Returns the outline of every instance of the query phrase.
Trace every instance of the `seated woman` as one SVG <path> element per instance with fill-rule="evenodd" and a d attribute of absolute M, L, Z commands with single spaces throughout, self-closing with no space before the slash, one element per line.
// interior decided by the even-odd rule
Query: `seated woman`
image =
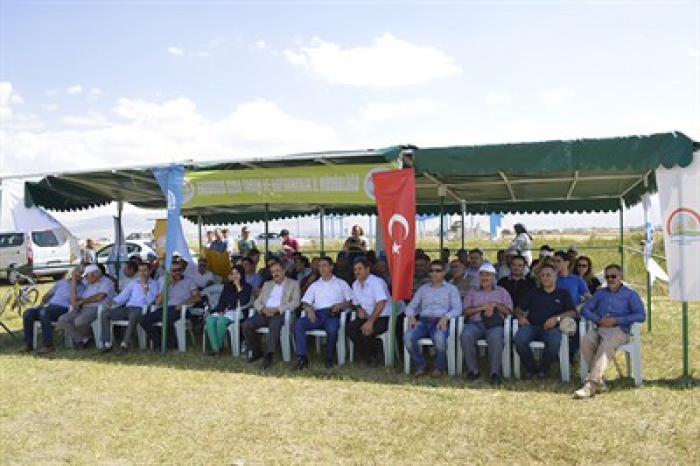
<path fill-rule="evenodd" d="M 229 277 L 229 281 L 225 282 L 217 307 L 205 320 L 205 331 L 211 346 L 211 355 L 218 356 L 222 350 L 226 336 L 228 327 L 235 319 L 235 310 L 240 307 L 249 304 L 251 301 L 253 289 L 250 284 L 246 283 L 244 268 L 238 264 L 232 267 Z"/>
<path fill-rule="evenodd" d="M 573 273 L 582 277 L 588 286 L 589 292 L 592 296 L 601 286 L 601 282 L 594 274 L 594 268 L 591 259 L 586 256 L 579 256 L 576 261 L 574 271 Z"/>

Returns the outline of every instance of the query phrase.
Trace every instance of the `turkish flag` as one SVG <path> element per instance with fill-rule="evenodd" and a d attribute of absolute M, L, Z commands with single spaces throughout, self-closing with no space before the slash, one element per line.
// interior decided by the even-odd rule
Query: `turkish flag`
<path fill-rule="evenodd" d="M 402 169 L 372 173 L 378 213 L 382 230 L 389 269 L 392 280 L 392 296 L 394 301 L 409 299 L 412 297 L 412 289 L 414 269 L 416 200 L 415 195 L 415 169 Z"/>

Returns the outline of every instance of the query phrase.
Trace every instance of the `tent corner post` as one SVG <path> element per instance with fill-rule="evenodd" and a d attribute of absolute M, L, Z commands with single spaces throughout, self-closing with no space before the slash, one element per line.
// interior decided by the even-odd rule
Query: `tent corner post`
<path fill-rule="evenodd" d="M 325 247 L 324 238 L 325 230 L 324 232 L 325 214 L 325 209 L 321 206 L 319 210 L 320 226 L 320 253 L 321 257 L 325 257 Z"/>
<path fill-rule="evenodd" d="M 164 355 L 167 351 L 167 342 L 168 334 L 167 336 L 168 320 L 168 299 L 169 279 L 170 271 L 166 269 L 165 274 L 163 288 L 162 320 L 161 345 L 161 351 Z"/>
<path fill-rule="evenodd" d="M 199 245 L 198 252 L 200 258 L 202 255 L 203 247 L 202 226 L 202 216 L 201 211 L 198 211 L 197 217 L 198 235 L 198 247 Z"/>
<path fill-rule="evenodd" d="M 688 302 L 683 300 L 682 305 L 682 329 L 683 351 L 683 382 L 686 387 L 689 387 L 691 383 L 690 379 L 689 360 L 689 343 L 688 320 Z"/>
<path fill-rule="evenodd" d="M 624 273 L 625 267 L 625 263 L 624 240 L 624 202 L 622 198 L 620 198 L 619 221 L 619 246 L 620 260 L 620 264 Z"/>
<path fill-rule="evenodd" d="M 466 219 L 466 215 L 467 205 L 465 200 L 462 200 L 461 203 L 461 248 L 465 250 L 465 233 L 466 227 L 465 223 Z"/>
<path fill-rule="evenodd" d="M 647 270 L 646 274 L 647 284 L 647 331 L 651 333 L 652 331 L 652 286 L 651 275 Z"/>
<path fill-rule="evenodd" d="M 265 215 L 264 219 L 265 247 L 265 257 L 267 257 L 269 250 L 269 204 L 265 202 Z"/>

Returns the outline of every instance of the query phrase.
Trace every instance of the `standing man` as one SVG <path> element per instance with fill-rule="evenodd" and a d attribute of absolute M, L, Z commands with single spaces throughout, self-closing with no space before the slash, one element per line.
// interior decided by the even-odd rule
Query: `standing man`
<path fill-rule="evenodd" d="M 256 243 L 254 239 L 250 238 L 250 232 L 248 227 L 244 226 L 241 230 L 241 235 L 239 239 L 237 244 L 239 253 L 242 257 L 248 257 L 250 251 L 257 247 Z"/>
<path fill-rule="evenodd" d="M 184 270 L 180 261 L 173 260 L 171 265 L 168 292 L 167 331 L 168 341 L 168 345 L 171 349 L 177 346 L 174 325 L 175 321 L 179 320 L 181 316 L 181 306 L 186 305 L 194 305 L 200 303 L 201 297 L 197 284 L 189 278 L 184 277 Z M 154 324 L 162 322 L 162 305 L 165 298 L 164 294 L 164 280 L 158 283 L 159 293 L 155 301 L 157 308 L 153 311 L 148 313 L 141 318 L 140 324 L 146 333 L 148 338 L 154 345 L 155 349 L 160 348 L 161 338 L 161 327 Z M 190 316 L 188 310 L 186 316 Z"/>
<path fill-rule="evenodd" d="M 539 277 L 542 287 L 533 289 L 521 299 L 515 310 L 515 314 L 518 320 L 519 327 L 514 339 L 514 345 L 525 367 L 524 379 L 530 379 L 535 375 L 542 379 L 547 377 L 550 364 L 558 357 L 562 334 L 558 327 L 562 319 L 566 317 L 575 317 L 577 313 L 570 295 L 567 291 L 556 287 L 557 274 L 553 266 L 546 265 L 541 268 Z M 530 345 L 531 341 L 539 341 L 545 343 L 545 348 L 538 367 L 536 363 Z"/>
<path fill-rule="evenodd" d="M 280 337 L 281 328 L 284 324 L 285 310 L 294 311 L 300 304 L 300 291 L 299 284 L 296 280 L 286 277 L 282 266 L 278 261 L 269 266 L 273 279 L 265 283 L 259 296 L 254 303 L 254 308 L 258 311 L 243 323 L 242 328 L 247 347 L 253 353 L 248 361 L 252 363 L 260 359 L 261 353 L 258 336 L 256 332 L 259 328 L 268 327 L 269 331 L 266 342 L 263 364 L 263 369 L 269 369 L 273 364 L 273 359 Z"/>
<path fill-rule="evenodd" d="M 205 234 L 205 242 L 203 246 L 205 248 L 210 248 L 212 243 L 215 239 L 214 232 L 211 230 L 207 230 Z"/>
<path fill-rule="evenodd" d="M 94 246 L 93 239 L 87 238 L 85 242 L 85 246 L 82 252 L 82 256 L 81 261 L 83 266 L 96 263 L 97 262 L 96 257 L 96 252 Z"/>
<path fill-rule="evenodd" d="M 215 239 L 210 243 L 209 248 L 210 249 L 216 252 L 220 252 L 221 253 L 226 252 L 227 248 L 227 244 L 224 240 L 223 234 L 221 230 L 217 228 L 214 232 Z"/>
<path fill-rule="evenodd" d="M 280 238 L 282 238 L 281 246 L 284 253 L 285 257 L 288 261 L 292 260 L 294 253 L 298 251 L 299 249 L 298 241 L 295 238 L 291 237 L 289 232 L 286 228 L 280 231 Z"/>
<path fill-rule="evenodd" d="M 141 264 L 138 268 L 138 277 L 131 280 L 121 293 L 112 300 L 119 306 L 117 307 L 103 309 L 100 319 L 102 346 L 101 352 L 107 352 L 112 350 L 111 331 L 111 320 L 128 320 L 128 325 L 125 331 L 120 347 L 122 351 L 127 351 L 131 337 L 142 316 L 144 306 L 151 306 L 159 292 L 157 282 L 150 277 L 150 272 L 147 264 Z"/>
<path fill-rule="evenodd" d="M 37 349 L 37 354 L 46 354 L 51 353 L 56 350 L 53 345 L 53 329 L 52 322 L 56 322 L 62 315 L 68 312 L 71 304 L 71 287 L 74 276 L 77 284 L 77 292 L 80 296 L 84 291 L 85 287 L 81 281 L 82 271 L 79 266 L 73 269 L 68 277 L 56 282 L 52 288 L 43 296 L 40 306 L 28 309 L 23 313 L 23 326 L 25 343 L 20 352 L 27 353 Z M 40 321 L 42 329 L 42 347 L 38 349 L 33 348 L 34 334 L 34 321 Z"/>
<path fill-rule="evenodd" d="M 467 319 L 462 330 L 460 341 L 464 356 L 464 361 L 468 370 L 467 379 L 472 382 L 479 379 L 477 342 L 481 339 L 487 340 L 490 365 L 490 381 L 494 387 L 502 384 L 501 376 L 504 341 L 504 330 L 505 316 L 512 312 L 513 305 L 509 293 L 503 288 L 496 285 L 496 269 L 490 264 L 483 264 L 479 272 L 480 288 L 475 291 L 469 292 L 463 300 L 464 314 Z"/>
<path fill-rule="evenodd" d="M 381 341 L 375 337 L 384 333 L 388 330 L 390 316 L 392 312 L 387 284 L 384 280 L 372 274 L 369 261 L 363 257 L 356 260 L 353 266 L 353 271 L 356 279 L 352 287 L 352 302 L 357 314 L 357 318 L 349 322 L 346 329 L 347 335 L 353 343 L 356 351 L 365 362 L 372 367 L 376 367 L 379 363 L 378 355 L 381 349 Z"/>
<path fill-rule="evenodd" d="M 573 393 L 576 398 L 589 398 L 602 391 L 604 384 L 603 376 L 609 363 L 615 356 L 617 350 L 620 346 L 629 342 L 631 324 L 645 322 L 645 311 L 643 302 L 636 292 L 622 283 L 623 277 L 622 267 L 616 264 L 610 264 L 605 269 L 605 279 L 607 283 L 607 287 L 600 288 L 588 302 L 582 308 L 581 315 L 589 321 L 595 323 L 595 328 L 588 332 L 582 342 L 581 350 L 589 369 L 589 374 L 582 388 Z"/>
<path fill-rule="evenodd" d="M 233 251 L 233 242 L 230 236 L 229 228 L 225 228 L 221 230 L 223 241 L 225 245 L 225 252 L 226 252 L 230 255 Z"/>
<path fill-rule="evenodd" d="M 348 284 L 343 280 L 333 275 L 333 260 L 328 257 L 321 257 L 319 261 L 320 278 L 312 284 L 305 293 L 302 299 L 303 308 L 307 314 L 296 322 L 295 329 L 295 340 L 298 359 L 296 367 L 298 371 L 308 367 L 309 363 L 307 356 L 306 331 L 321 329 L 327 332 L 327 342 L 325 362 L 326 367 L 332 367 L 340 323 L 340 315 L 343 310 L 351 306 L 352 292 Z"/>
<path fill-rule="evenodd" d="M 445 271 L 444 266 L 440 260 L 435 260 L 429 264 L 430 283 L 422 285 L 416 292 L 413 298 L 406 308 L 405 313 L 408 320 L 408 327 L 404 339 L 405 348 L 410 352 L 411 361 L 416 369 L 415 376 L 420 377 L 427 375 L 427 365 L 418 342 L 423 338 L 429 338 L 433 341 L 436 353 L 434 369 L 430 376 L 437 378 L 442 376 L 447 366 L 446 359 L 449 319 L 458 317 L 462 311 L 458 288 L 444 280 Z"/>
<path fill-rule="evenodd" d="M 73 341 L 76 349 L 85 349 L 90 341 L 89 333 L 91 324 L 97 319 L 98 307 L 107 303 L 112 297 L 114 293 L 114 283 L 110 278 L 103 276 L 98 265 L 90 264 L 85 269 L 84 276 L 87 282 L 83 289 L 80 277 L 74 274 L 71 283 L 71 303 L 72 309 L 59 317 L 57 326 L 65 331 Z"/>

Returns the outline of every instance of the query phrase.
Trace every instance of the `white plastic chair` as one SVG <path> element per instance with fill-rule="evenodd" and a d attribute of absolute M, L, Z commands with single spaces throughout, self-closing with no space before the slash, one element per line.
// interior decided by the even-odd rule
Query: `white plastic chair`
<path fill-rule="evenodd" d="M 34 329 L 33 348 L 37 350 L 38 346 L 39 333 L 41 330 L 41 321 L 34 321 Z M 64 343 L 66 348 L 70 348 L 74 346 L 71 338 L 64 332 Z M 54 335 L 58 329 L 57 328 L 57 322 L 52 322 L 51 324 L 54 329 Z"/>
<path fill-rule="evenodd" d="M 624 352 L 626 361 L 627 373 L 627 377 L 634 377 L 635 387 L 640 387 L 643 383 L 642 363 L 641 340 L 641 328 L 639 323 L 632 323 L 630 330 L 630 341 L 626 344 L 620 346 L 617 350 Z M 579 324 L 580 326 L 580 340 L 582 345 L 584 337 L 593 324 L 582 317 Z M 581 381 L 585 381 L 588 376 L 588 367 L 585 358 L 581 357 L 580 368 Z M 619 367 L 615 364 L 619 372 Z"/>
<path fill-rule="evenodd" d="M 280 343 L 283 361 L 287 363 L 291 361 L 291 316 L 292 310 L 284 310 L 284 323 L 280 330 Z M 265 335 L 267 339 L 269 336 L 269 327 L 263 327 L 256 330 L 257 334 Z M 251 312 L 249 318 L 253 316 L 258 311 L 251 307 Z"/>
<path fill-rule="evenodd" d="M 346 310 L 340 313 L 340 323 L 336 348 L 338 365 L 344 365 L 346 357 L 346 336 L 345 329 L 346 321 L 349 317 L 350 311 Z M 318 354 L 320 352 L 322 341 L 327 338 L 327 332 L 322 329 L 318 329 L 314 330 L 306 330 L 306 336 L 312 336 L 316 338 L 316 348 Z M 306 311 L 302 311 L 301 317 L 306 317 Z"/>
<path fill-rule="evenodd" d="M 124 327 L 128 327 L 130 321 L 126 320 L 112 320 L 110 323 L 111 341 L 114 346 L 114 327 L 117 326 Z M 137 325 L 137 337 L 139 344 L 140 349 L 146 349 L 146 336 L 145 332 L 140 325 Z M 100 320 L 103 313 L 105 309 L 99 307 L 98 314 L 97 323 L 100 329 L 101 334 L 101 325 L 99 325 Z M 146 314 L 149 306 L 142 306 L 142 315 Z M 93 322 L 93 331 L 95 331 L 95 325 Z"/>
<path fill-rule="evenodd" d="M 193 343 L 195 345 L 195 339 L 191 320 L 186 318 L 186 315 L 189 305 L 182 305 L 180 308 L 180 318 L 174 322 L 174 324 L 179 352 L 186 352 L 186 336 L 188 329 Z M 151 312 L 162 312 L 162 306 L 153 305 L 151 308 Z M 154 326 L 163 328 L 162 322 L 158 322 L 154 324 Z"/>
<path fill-rule="evenodd" d="M 381 340 L 383 350 L 385 366 L 391 366 L 391 357 L 390 359 L 391 348 L 390 331 L 395 325 L 395 320 L 392 315 L 390 317 L 387 331 L 374 337 Z M 350 363 L 354 363 L 354 343 L 348 337 L 347 341 L 349 358 Z M 352 311 L 349 321 L 355 320 L 357 317 L 356 311 Z M 397 360 L 399 355 L 399 354 L 398 346 L 395 350 Z M 400 307 L 397 317 L 404 311 Z"/>
<path fill-rule="evenodd" d="M 456 345 L 457 347 L 456 334 L 457 318 L 453 318 L 449 320 L 448 333 L 447 348 L 446 352 L 448 369 L 448 373 L 450 376 L 454 376 L 456 372 Z M 404 367 L 406 375 L 411 373 L 411 359 L 409 350 L 404 346 Z M 423 338 L 418 341 L 420 347 L 432 347 L 434 344 L 431 338 Z M 408 316 L 404 320 L 404 342 L 406 332 L 408 329 Z"/>
<path fill-rule="evenodd" d="M 228 327 L 228 330 L 230 338 L 230 344 L 233 357 L 239 357 L 241 354 L 241 344 L 240 325 L 244 311 L 252 308 L 254 301 L 254 297 L 251 295 L 250 301 L 245 305 L 241 306 L 234 310 L 234 319 Z"/>
<path fill-rule="evenodd" d="M 562 381 L 566 383 L 570 382 L 569 344 L 569 337 L 563 333 L 559 350 L 559 359 Z M 520 380 L 520 357 L 515 347 L 513 345 L 513 366 L 515 377 Z M 536 358 L 541 354 L 545 347 L 544 342 L 534 341 L 530 343 L 530 345 Z M 518 324 L 517 319 L 513 319 L 513 339 L 518 332 Z"/>
<path fill-rule="evenodd" d="M 504 344 L 502 360 L 502 368 L 503 376 L 509 379 L 511 375 L 511 359 L 512 335 L 510 331 L 512 327 L 512 315 L 506 315 L 503 328 L 504 336 Z M 457 368 L 456 370 L 457 374 L 462 374 L 463 370 L 464 360 L 463 351 L 461 343 L 461 336 L 464 326 L 465 316 L 459 316 L 457 323 Z M 481 354 L 485 354 L 488 349 L 488 342 L 484 339 L 479 339 L 477 345 Z"/>

